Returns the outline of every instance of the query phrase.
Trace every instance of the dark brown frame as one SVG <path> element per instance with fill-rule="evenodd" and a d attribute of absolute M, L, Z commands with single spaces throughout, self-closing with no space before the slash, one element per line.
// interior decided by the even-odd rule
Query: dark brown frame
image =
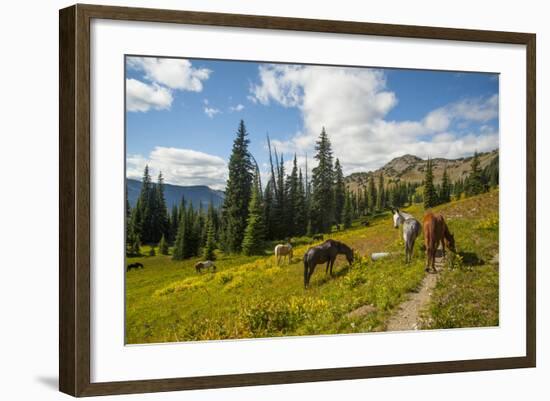
<path fill-rule="evenodd" d="M 536 367 L 536 267 L 535 263 L 536 239 L 535 213 L 536 201 L 536 54 L 536 34 L 366 23 L 355 22 L 166 10 L 87 5 L 78 4 L 61 10 L 59 16 L 59 56 L 60 60 L 59 79 L 60 168 L 59 173 L 59 221 L 60 225 L 59 248 L 60 265 L 59 298 L 59 390 L 74 396 L 85 396 L 182 390 L 368 378 L 532 367 Z M 104 19 L 285 30 L 449 40 L 517 44 L 526 46 L 527 86 L 527 147 L 526 284 L 526 356 L 519 357 L 338 368 L 179 378 L 94 383 L 90 381 L 90 22 L 93 18 Z"/>

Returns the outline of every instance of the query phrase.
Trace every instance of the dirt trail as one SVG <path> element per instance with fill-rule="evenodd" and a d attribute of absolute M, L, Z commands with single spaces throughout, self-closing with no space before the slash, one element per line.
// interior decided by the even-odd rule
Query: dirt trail
<path fill-rule="evenodd" d="M 427 273 L 426 274 L 419 288 L 418 292 L 409 293 L 407 300 L 397 307 L 397 311 L 389 320 L 387 324 L 387 331 L 393 331 L 416 330 L 419 328 L 419 319 L 421 310 L 426 306 L 430 299 L 433 290 L 437 282 L 439 274 Z M 442 256 L 438 255 L 436 258 L 436 267 L 438 271 L 442 270 L 444 267 L 444 262 Z"/>

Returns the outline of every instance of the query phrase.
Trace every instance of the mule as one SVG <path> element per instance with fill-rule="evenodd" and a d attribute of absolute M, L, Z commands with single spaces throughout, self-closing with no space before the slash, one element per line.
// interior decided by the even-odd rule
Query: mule
<path fill-rule="evenodd" d="M 195 266 L 196 272 L 199 273 L 204 269 L 211 269 L 212 273 L 214 271 L 216 271 L 216 267 L 212 261 L 208 260 L 206 261 L 204 261 L 196 263 Z"/>
<path fill-rule="evenodd" d="M 393 220 L 394 228 L 398 228 L 399 226 L 403 226 L 403 237 L 405 245 L 405 259 L 406 263 L 410 263 L 413 255 L 414 246 L 416 239 L 419 235 L 421 231 L 421 223 L 417 220 L 410 214 L 400 211 L 396 208 L 397 209 L 392 209 L 393 216 Z"/>
<path fill-rule="evenodd" d="M 283 263 L 284 261 L 285 256 L 287 256 L 289 265 L 291 263 L 293 256 L 293 249 L 291 245 L 292 244 L 287 243 L 287 244 L 277 244 L 274 250 L 274 253 L 277 260 L 277 265 L 279 265 L 282 259 Z"/>
<path fill-rule="evenodd" d="M 454 236 L 449 230 L 443 216 L 439 214 L 435 214 L 431 212 L 427 212 L 424 217 L 423 222 L 424 240 L 426 248 L 426 264 L 425 271 L 430 272 L 430 266 L 434 273 L 438 272 L 435 266 L 436 251 L 441 243 L 443 256 L 445 257 L 445 245 L 454 253 L 456 253 L 456 249 Z"/>
<path fill-rule="evenodd" d="M 305 254 L 303 259 L 304 263 L 304 286 L 306 289 L 309 285 L 310 279 L 315 269 L 316 265 L 326 263 L 326 268 L 325 275 L 330 271 L 330 275 L 333 276 L 333 266 L 337 255 L 341 254 L 345 255 L 350 266 L 354 260 L 353 250 L 348 246 L 341 242 L 330 239 L 319 245 L 309 248 Z"/>

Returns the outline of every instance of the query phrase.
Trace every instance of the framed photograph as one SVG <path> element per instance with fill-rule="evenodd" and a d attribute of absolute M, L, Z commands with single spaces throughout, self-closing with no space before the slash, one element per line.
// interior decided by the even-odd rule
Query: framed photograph
<path fill-rule="evenodd" d="M 86 5 L 75 5 L 60 12 L 60 390 L 74 396 L 88 396 L 534 367 L 536 362 L 535 267 L 535 34 Z"/>

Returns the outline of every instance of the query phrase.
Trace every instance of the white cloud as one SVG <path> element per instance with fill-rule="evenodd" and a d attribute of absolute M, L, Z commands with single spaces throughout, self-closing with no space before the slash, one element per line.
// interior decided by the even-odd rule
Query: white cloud
<path fill-rule="evenodd" d="M 241 104 L 237 104 L 236 106 L 230 106 L 229 109 L 230 112 L 239 112 L 243 110 L 244 110 L 245 106 Z"/>
<path fill-rule="evenodd" d="M 173 98 L 170 90 L 154 83 L 152 84 L 147 84 L 135 79 L 126 79 L 126 107 L 128 111 L 137 112 L 146 112 L 152 108 L 158 110 L 169 109 L 171 105 Z"/>
<path fill-rule="evenodd" d="M 212 118 L 217 114 L 221 113 L 222 112 L 218 109 L 211 107 L 205 106 L 204 109 L 205 114 L 210 118 Z"/>
<path fill-rule="evenodd" d="M 127 59 L 128 66 L 133 69 L 143 71 L 146 79 L 152 82 L 160 84 L 172 89 L 201 92 L 203 88 L 203 82 L 209 78 L 211 71 L 205 68 L 194 68 L 189 60 L 183 59 L 145 57 L 144 57 L 131 57 Z"/>
<path fill-rule="evenodd" d="M 432 111 L 419 121 L 387 121 L 388 112 L 398 104 L 396 94 L 387 89 L 385 76 L 382 70 L 309 66 L 261 65 L 259 69 L 259 83 L 251 85 L 249 99 L 254 102 L 267 105 L 273 102 L 284 107 L 296 107 L 300 110 L 303 121 L 303 131 L 295 134 L 287 141 L 271 141 L 280 152 L 297 152 L 300 156 L 306 152 L 312 155 L 315 143 L 323 126 L 325 127 L 333 146 L 334 156 L 339 158 L 346 174 L 356 171 L 372 170 L 379 167 L 393 158 L 408 153 L 423 157 L 461 157 L 477 151 L 491 150 L 498 147 L 498 132 L 487 131 L 458 136 L 448 131 L 453 121 L 487 122 L 498 116 L 498 94 L 489 98 L 465 99 Z M 314 163 L 310 156 L 311 169 Z"/>
<path fill-rule="evenodd" d="M 154 180 L 161 170 L 166 183 L 188 186 L 193 185 L 206 185 L 214 189 L 224 189 L 226 180 L 226 162 L 220 157 L 201 152 L 188 149 L 161 147 L 155 147 L 151 153 L 146 158 L 142 155 L 127 155 L 127 176 L 130 178 L 141 179 L 145 165 L 148 164 Z"/>

